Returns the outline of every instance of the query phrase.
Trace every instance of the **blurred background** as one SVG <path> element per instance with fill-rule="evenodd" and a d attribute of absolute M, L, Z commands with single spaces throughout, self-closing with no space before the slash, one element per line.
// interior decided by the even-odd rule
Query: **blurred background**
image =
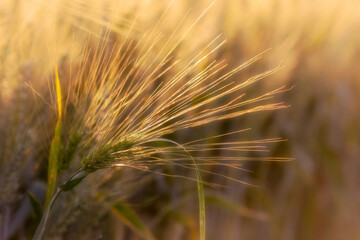
<path fill-rule="evenodd" d="M 21 91 L 26 79 L 39 79 L 52 76 L 54 63 L 58 65 L 80 61 L 79 51 L 91 32 L 94 36 L 109 25 L 115 39 L 133 26 L 135 31 L 131 37 L 136 41 L 156 25 L 158 34 L 171 35 L 182 20 L 181 30 L 174 33 L 174 39 L 182 38 L 187 29 L 204 13 L 194 28 L 182 41 L 178 55 L 190 54 L 220 34 L 228 42 L 215 54 L 218 59 L 226 59 L 229 65 L 234 67 L 264 51 L 268 50 L 262 59 L 235 76 L 234 79 L 244 79 L 281 65 L 281 69 L 269 77 L 246 88 L 246 96 L 256 96 L 283 86 L 294 88 L 277 95 L 275 100 L 290 106 L 286 109 L 257 113 L 215 123 L 189 131 L 182 131 L 170 136 L 179 142 L 186 142 L 194 138 L 201 138 L 209 132 L 215 134 L 249 128 L 253 130 L 236 135 L 225 136 L 223 140 L 255 140 L 280 137 L 287 140 L 268 144 L 269 152 L 244 152 L 243 157 L 280 157 L 295 158 L 291 161 L 248 161 L 242 164 L 247 172 L 218 165 L 205 169 L 220 175 L 204 175 L 205 181 L 224 185 L 220 188 L 206 187 L 207 215 L 207 239 L 290 239 L 360 239 L 360 173 L 360 67 L 360 2 L 353 0 L 219 0 L 215 2 L 204 0 L 162 1 L 145 0 L 141 1 L 21 0 L 1 0 L 0 5 L 0 75 L 1 119 L 0 142 L 1 168 L 3 186 L 1 192 L 2 223 L 11 222 L 7 236 L 13 239 L 28 239 L 34 230 L 31 208 L 25 206 L 26 190 L 33 189 L 34 194 L 44 188 L 42 181 L 46 178 L 46 168 L 40 160 L 49 154 L 37 146 L 50 146 L 51 134 L 33 134 L 34 119 L 38 114 L 52 111 L 40 107 L 31 108 L 21 103 L 35 100 Z M 127 170 L 122 173 L 113 173 L 116 184 L 107 183 L 110 199 L 122 199 L 130 205 L 157 239 L 198 239 L 196 184 L 179 179 Z M 98 190 L 90 190 L 96 179 L 85 181 L 90 192 L 78 191 L 79 200 L 64 196 L 62 217 L 54 219 L 48 235 L 48 239 L 141 239 L 142 235 L 137 233 L 103 206 Z M 47 85 L 33 80 L 33 89 L 47 89 Z M 231 156 L 231 151 L 209 152 L 213 156 Z M 49 113 L 42 121 L 52 125 L 54 114 Z M 247 185 L 222 177 L 226 175 L 252 185 Z M 169 174 L 188 174 L 170 168 Z M 12 139 L 6 138 L 8 129 L 13 129 Z M 86 204 L 79 206 L 80 199 L 86 199 Z M 6 190 L 6 181 L 13 184 Z M 74 208 L 66 207 L 71 200 Z M 32 153 L 32 145 L 38 149 Z M 6 219 L 9 215 L 13 216 L 11 221 Z"/>

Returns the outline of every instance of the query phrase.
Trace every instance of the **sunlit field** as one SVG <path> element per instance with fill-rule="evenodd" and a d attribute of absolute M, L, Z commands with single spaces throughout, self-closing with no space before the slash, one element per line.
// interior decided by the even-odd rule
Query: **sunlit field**
<path fill-rule="evenodd" d="M 258 0 L 137 1 L 113 0 L 1 0 L 0 8 L 0 240 L 45 239 L 63 240 L 84 239 L 132 239 L 268 240 L 360 239 L 360 173 L 360 34 L 360 2 L 353 0 L 336 1 Z"/>

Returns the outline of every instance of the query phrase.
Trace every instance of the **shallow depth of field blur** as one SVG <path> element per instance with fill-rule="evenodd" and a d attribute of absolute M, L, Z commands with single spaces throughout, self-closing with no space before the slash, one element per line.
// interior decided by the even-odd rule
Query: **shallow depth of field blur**
<path fill-rule="evenodd" d="M 171 133 L 168 138 L 181 143 L 242 129 L 252 129 L 241 133 L 223 136 L 221 141 L 251 141 L 265 139 L 284 139 L 266 143 L 267 152 L 243 151 L 241 157 L 248 159 L 274 159 L 274 161 L 243 161 L 240 169 L 227 167 L 221 164 L 201 166 L 204 182 L 211 183 L 205 187 L 206 211 L 206 239 L 272 239 L 277 240 L 306 239 L 360 239 L 360 65 L 360 3 L 355 0 L 219 0 L 215 2 L 207 0 L 158 1 L 76 0 L 1 0 L 0 5 L 0 234 L 0 239 L 31 239 L 39 220 L 29 202 L 27 192 L 31 192 L 43 204 L 45 196 L 49 150 L 56 122 L 56 98 L 54 92 L 54 69 L 57 65 L 63 92 L 68 91 L 66 76 L 76 71 L 83 58 L 82 51 L 85 44 L 94 50 L 105 32 L 113 43 L 121 38 L 134 43 L 146 36 L 164 36 L 158 46 L 151 49 L 154 59 L 162 44 L 184 38 L 175 51 L 177 57 L 195 55 L 217 36 L 227 42 L 213 54 L 208 62 L 225 59 L 231 69 L 265 51 L 264 57 L 232 77 L 235 82 L 281 66 L 276 72 L 244 89 L 247 97 L 255 97 L 283 86 L 289 89 L 275 95 L 269 102 L 283 102 L 288 108 L 253 113 Z M 53 213 L 46 230 L 48 239 L 150 239 L 150 235 L 158 239 L 199 239 L 199 231 L 196 181 L 175 176 L 195 177 L 194 172 L 174 166 L 168 168 L 159 166 L 163 175 L 131 169 L 107 169 L 95 174 L 59 199 L 59 206 Z M 124 216 L 119 216 L 110 204 L 120 200 L 131 208 L 149 233 L 136 229 Z M 229 148 L 200 153 L 207 157 L 237 157 Z M 206 68 L 207 61 L 198 70 Z M 157 31 L 151 35 L 145 35 L 152 31 Z"/>

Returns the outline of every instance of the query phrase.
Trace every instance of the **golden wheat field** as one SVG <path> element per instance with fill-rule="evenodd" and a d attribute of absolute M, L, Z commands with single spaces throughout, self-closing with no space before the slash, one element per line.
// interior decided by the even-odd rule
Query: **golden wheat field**
<path fill-rule="evenodd" d="M 135 240 L 140 239 L 193 240 L 317 240 L 360 239 L 360 33 L 360 3 L 355 0 L 171 0 L 0 0 L 0 240 L 46 239 L 67 240 Z"/>

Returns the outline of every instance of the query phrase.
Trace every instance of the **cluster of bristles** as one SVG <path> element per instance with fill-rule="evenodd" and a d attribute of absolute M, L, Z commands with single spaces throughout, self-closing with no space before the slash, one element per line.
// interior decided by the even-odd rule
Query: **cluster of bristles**
<path fill-rule="evenodd" d="M 153 48 L 158 47 L 154 41 L 149 42 L 149 38 L 140 39 L 138 43 L 130 42 L 125 39 L 117 39 L 115 44 L 108 41 L 107 34 L 96 50 L 85 47 L 83 52 L 84 60 L 76 73 L 69 76 L 60 73 L 60 80 L 67 81 L 68 87 L 65 99 L 64 122 L 69 124 L 71 130 L 68 147 L 63 150 L 72 154 L 80 142 L 85 149 L 81 164 L 83 169 L 97 169 L 115 166 L 129 166 L 139 164 L 141 160 L 162 152 L 170 152 L 169 148 L 155 148 L 144 145 L 179 130 L 204 125 L 212 122 L 240 116 L 248 113 L 266 110 L 272 110 L 286 107 L 281 103 L 274 103 L 247 108 L 245 107 L 266 100 L 285 89 L 280 88 L 252 99 L 243 100 L 244 96 L 242 89 L 274 72 L 275 69 L 238 83 L 232 76 L 260 58 L 262 54 L 235 68 L 224 73 L 226 65 L 223 61 L 212 61 L 199 72 L 197 68 L 204 62 L 208 62 L 212 55 L 224 42 L 216 44 L 217 38 L 204 48 L 194 57 L 190 59 L 175 59 L 174 54 L 175 45 L 168 50 L 166 44 L 160 52 L 168 51 L 162 56 L 158 55 L 154 57 L 152 53 Z M 244 142 L 224 143 L 222 147 L 229 147 L 233 150 L 244 151 Z M 224 103 L 225 99 L 238 93 L 239 96 Z M 193 151 L 199 148 L 192 147 L 190 143 L 185 146 Z M 70 156 L 65 156 L 63 161 L 69 161 Z M 169 158 L 163 162 L 170 163 Z M 177 72 L 179 66 L 184 66 Z"/>

